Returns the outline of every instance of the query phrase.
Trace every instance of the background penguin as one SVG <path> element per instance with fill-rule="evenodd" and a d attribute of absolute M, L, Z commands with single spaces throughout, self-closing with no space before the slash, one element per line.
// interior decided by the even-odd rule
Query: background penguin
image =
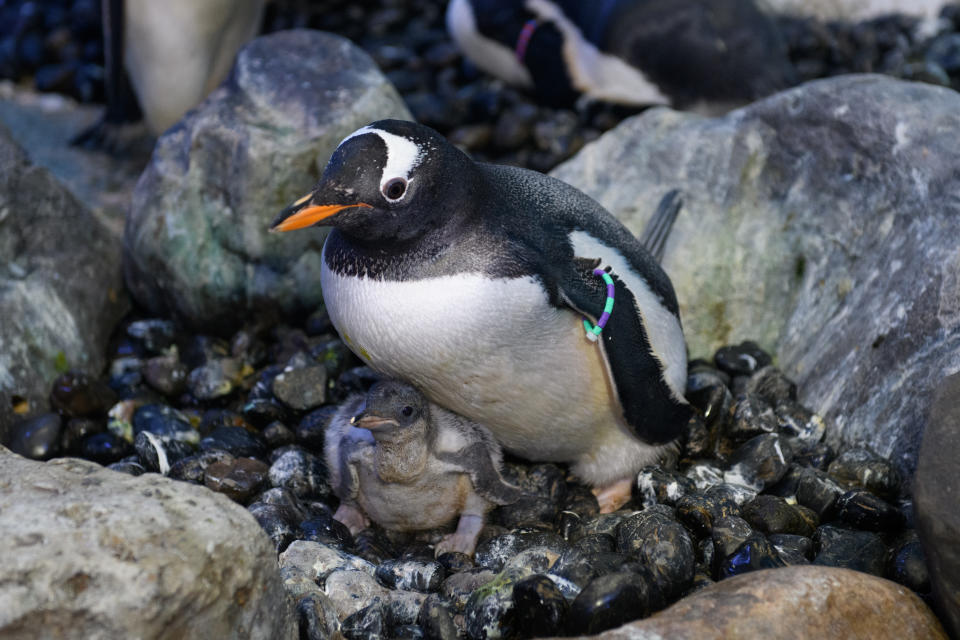
<path fill-rule="evenodd" d="M 150 133 L 158 135 L 174 124 L 189 109 L 195 106 L 226 78 L 240 47 L 257 34 L 266 0 L 103 0 L 103 13 L 107 77 L 107 104 L 103 119 L 74 139 L 75 144 L 100 144 L 109 148 L 123 145 L 121 140 L 115 140 L 123 125 L 136 121 L 142 113 Z"/>
<path fill-rule="evenodd" d="M 573 462 L 573 472 L 595 487 L 602 509 L 613 510 L 629 498 L 633 474 L 669 451 L 692 412 L 683 396 L 686 380 L 686 353 L 675 294 L 667 276 L 641 243 L 599 204 L 567 184 L 527 169 L 475 163 L 429 127 L 386 119 L 352 133 L 338 146 L 314 191 L 281 213 L 272 228 L 285 231 L 321 223 L 334 226 L 325 243 L 321 278 L 324 298 L 331 320 L 348 346 L 378 372 L 409 381 L 437 404 L 487 426 L 505 449 L 528 459 Z M 608 297 L 605 283 L 593 271 L 598 266 L 612 271 L 616 304 L 598 344 L 587 339 L 582 321 L 601 318 Z"/>
<path fill-rule="evenodd" d="M 413 387 L 397 381 L 383 381 L 374 385 L 365 396 L 353 396 L 345 402 L 331 420 L 326 434 L 325 452 L 331 483 L 342 502 L 334 517 L 346 524 L 354 534 L 368 525 L 367 517 L 388 529 L 402 531 L 424 530 L 445 526 L 459 516 L 457 529 L 436 545 L 436 554 L 455 551 L 472 555 L 487 512 L 496 504 L 510 504 L 520 496 L 520 490 L 504 482 L 499 473 L 502 456 L 500 447 L 484 427 L 427 402 L 426 398 Z"/>
<path fill-rule="evenodd" d="M 797 80 L 785 43 L 772 19 L 757 8 L 752 0 L 604 0 L 592 3 L 575 0 L 451 0 L 447 14 L 448 31 L 466 56 L 484 70 L 512 84 L 533 89 L 540 100 L 557 105 L 571 104 L 580 94 L 605 101 L 633 105 L 668 104 L 688 109 L 706 101 L 712 109 L 742 104 L 796 84 Z"/>

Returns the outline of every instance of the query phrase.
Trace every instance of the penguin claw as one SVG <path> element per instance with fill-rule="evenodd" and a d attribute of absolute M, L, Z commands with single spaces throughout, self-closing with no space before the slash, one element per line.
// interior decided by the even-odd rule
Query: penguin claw
<path fill-rule="evenodd" d="M 633 481 L 632 476 L 615 481 L 608 485 L 601 487 L 595 487 L 592 491 L 596 497 L 600 507 L 600 513 L 610 513 L 616 511 L 629 501 L 631 497 L 632 485 Z"/>

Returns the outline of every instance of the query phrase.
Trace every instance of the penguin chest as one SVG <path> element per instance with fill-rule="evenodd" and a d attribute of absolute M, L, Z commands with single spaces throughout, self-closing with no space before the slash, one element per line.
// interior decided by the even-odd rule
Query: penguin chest
<path fill-rule="evenodd" d="M 606 377 L 602 355 L 595 345 L 585 339 L 580 318 L 573 313 L 550 305 L 544 289 L 534 277 L 491 279 L 477 272 L 403 282 L 338 275 L 325 268 L 322 277 L 324 298 L 331 319 L 347 345 L 367 363 L 382 373 L 406 380 L 420 388 L 432 401 L 489 427 L 503 446 L 512 452 L 537 459 L 572 460 L 591 448 L 604 427 L 616 427 L 623 417 Z"/>
<path fill-rule="evenodd" d="M 472 486 L 467 474 L 441 473 L 426 473 L 408 483 L 384 482 L 377 474 L 373 467 L 358 468 L 360 487 L 357 500 L 364 512 L 374 521 L 388 529 L 400 531 L 422 530 L 445 526 L 462 513 L 469 497 L 472 493 Z"/>

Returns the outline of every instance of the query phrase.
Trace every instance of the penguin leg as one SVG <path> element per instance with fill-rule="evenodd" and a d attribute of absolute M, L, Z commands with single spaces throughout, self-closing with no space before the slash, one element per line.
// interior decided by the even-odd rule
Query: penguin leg
<path fill-rule="evenodd" d="M 484 525 L 484 517 L 480 515 L 463 513 L 460 517 L 455 533 L 445 535 L 435 546 L 435 556 L 450 552 L 457 552 L 472 556 L 474 553 L 479 535 Z"/>
<path fill-rule="evenodd" d="M 600 513 L 610 513 L 616 511 L 630 500 L 633 481 L 633 477 L 622 478 L 602 487 L 596 487 L 591 490 L 596 497 L 600 508 Z"/>
<path fill-rule="evenodd" d="M 351 535 L 355 535 L 370 525 L 369 520 L 363 512 L 356 506 L 346 502 L 342 502 L 332 518 L 347 526 L 350 531 Z"/>

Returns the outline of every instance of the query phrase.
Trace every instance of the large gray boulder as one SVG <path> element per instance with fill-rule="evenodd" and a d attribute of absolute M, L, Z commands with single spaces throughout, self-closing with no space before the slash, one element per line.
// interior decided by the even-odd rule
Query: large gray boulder
<path fill-rule="evenodd" d="M 914 490 L 917 526 L 929 568 L 934 597 L 945 625 L 955 637 L 960 637 L 960 513 L 957 508 L 960 503 L 960 382 L 960 373 L 955 373 L 944 380 L 937 390 L 928 425 L 923 438 Z"/>
<path fill-rule="evenodd" d="M 99 373 L 104 365 L 104 352 L 107 339 L 128 305 L 121 277 L 121 252 L 118 238 L 46 170 L 32 164 L 4 127 L 0 126 L 0 314 L 0 442 L 5 442 L 10 425 L 21 415 L 41 412 L 46 408 L 50 385 L 59 372 L 68 367 Z"/>
<path fill-rule="evenodd" d="M 912 475 L 933 389 L 946 374 L 960 369 L 960 151 L 960 94 L 950 90 L 877 76 L 847 76 L 809 83 L 713 120 L 658 108 L 623 123 L 552 172 L 598 199 L 638 234 L 664 191 L 680 187 L 686 203 L 667 245 L 664 265 L 676 288 L 691 355 L 710 357 L 719 345 L 752 338 L 776 355 L 778 365 L 799 383 L 801 400 L 828 419 L 828 440 L 862 443 L 891 458 L 907 475 Z"/>
<path fill-rule="evenodd" d="M 0 446 L 0 602 L 0 636 L 5 639 L 50 638 L 104 639 L 111 638 L 295 638 L 296 626 L 278 569 L 275 548 L 254 519 L 243 507 L 204 488 L 150 474 L 134 478 L 82 460 L 63 458 L 46 463 L 29 461 Z"/>
<path fill-rule="evenodd" d="M 125 231 L 124 248 L 126 281 L 134 297 L 153 313 L 173 315 L 200 330 L 227 331 L 246 319 L 315 309 L 322 304 L 319 275 L 322 234 L 267 234 L 268 225 L 279 210 L 311 189 L 337 144 L 350 132 L 378 118 L 410 118 L 400 96 L 365 53 L 341 37 L 320 32 L 302 30 L 275 33 L 255 40 L 242 49 L 227 81 L 158 140 L 152 159 L 137 185 Z"/>

